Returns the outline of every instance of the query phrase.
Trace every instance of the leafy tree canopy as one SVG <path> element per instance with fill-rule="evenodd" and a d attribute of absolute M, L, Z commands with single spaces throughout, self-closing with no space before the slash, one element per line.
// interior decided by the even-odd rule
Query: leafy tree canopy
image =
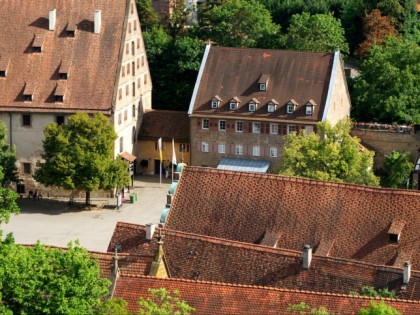
<path fill-rule="evenodd" d="M 373 153 L 364 149 L 360 146 L 358 138 L 350 136 L 351 121 L 346 119 L 339 122 L 333 128 L 329 122 L 318 123 L 318 133 L 312 133 L 307 136 L 303 130 L 300 134 L 293 133 L 287 136 L 283 151 L 283 160 L 278 173 L 289 176 L 297 176 L 337 182 L 344 182 L 364 185 L 375 186 L 379 186 L 379 181 L 372 171 L 373 161 Z"/>
<path fill-rule="evenodd" d="M 101 298 L 108 294 L 109 281 L 100 278 L 99 264 L 91 259 L 87 251 L 76 244 L 74 247 L 71 243 L 66 251 L 56 248 L 47 248 L 38 243 L 33 247 L 27 247 L 11 243 L 2 242 L 0 248 L 0 294 L 3 310 L 2 314 L 52 314 L 56 315 L 81 314 L 94 314 L 94 309 L 100 305 Z"/>
<path fill-rule="evenodd" d="M 353 109 L 352 113 L 355 118 L 360 121 L 369 121 L 375 118 L 383 122 L 390 123 L 396 122 L 409 124 L 416 123 L 420 123 L 420 84 L 420 47 L 417 43 L 410 42 L 402 38 L 395 38 L 389 37 L 387 40 L 383 41 L 381 46 L 374 45 L 368 54 L 368 58 L 361 64 L 360 71 L 360 75 L 356 80 L 352 92 Z"/>
<path fill-rule="evenodd" d="M 396 294 L 395 290 L 388 290 L 388 288 L 381 289 L 376 290 L 372 287 L 368 286 L 363 286 L 361 292 L 357 292 L 353 291 L 350 292 L 351 295 L 357 296 L 361 295 L 362 296 L 377 297 L 392 298 L 396 298 Z"/>
<path fill-rule="evenodd" d="M 159 26 L 160 25 L 160 21 L 159 16 L 152 6 L 152 0 L 136 0 L 136 5 L 139 17 L 141 23 L 142 31 L 147 31 Z"/>
<path fill-rule="evenodd" d="M 98 309 L 95 313 L 97 315 L 131 315 L 131 314 L 127 309 L 127 305 L 128 305 L 127 301 L 124 300 L 120 298 L 115 298 L 117 299 L 111 298 L 113 299 L 108 299 L 102 303 Z"/>
<path fill-rule="evenodd" d="M 15 148 L 9 146 L 7 139 L 7 131 L 4 123 L 0 120 L 0 165 L 3 175 L 2 179 L 0 181 L 0 185 L 3 187 L 12 182 L 18 182 L 19 180 L 17 176 L 16 157 Z"/>
<path fill-rule="evenodd" d="M 302 14 L 293 15 L 291 19 L 289 28 L 285 38 L 285 48 L 295 50 L 329 52 L 339 49 L 342 53 L 347 54 L 349 53 L 349 48 L 344 36 L 344 29 L 342 28 L 340 20 L 336 19 L 331 13 L 325 14 L 318 14 L 312 15 L 304 11 Z"/>
<path fill-rule="evenodd" d="M 333 315 L 335 314 L 329 312 L 328 309 L 322 306 L 318 308 L 312 308 L 304 302 L 301 302 L 301 303 L 289 305 L 288 310 L 289 314 L 308 315 Z"/>
<path fill-rule="evenodd" d="M 56 186 L 71 190 L 80 189 L 86 191 L 86 205 L 90 205 L 90 192 L 97 189 L 111 189 L 117 186 L 121 187 L 129 183 L 129 178 L 127 170 L 128 165 L 120 159 L 113 160 L 114 142 L 117 137 L 112 125 L 103 114 L 97 113 L 91 118 L 86 113 L 79 113 L 70 117 L 67 124 L 58 126 L 55 122 L 46 126 L 44 133 L 45 137 L 42 157 L 45 161 L 38 163 L 35 175 L 35 179 L 47 186 Z"/>
<path fill-rule="evenodd" d="M 0 226 L 3 222 L 8 223 L 9 221 L 11 213 L 12 214 L 17 214 L 21 211 L 16 203 L 16 198 L 17 200 L 18 196 L 15 192 L 9 189 L 0 186 Z M 0 166 L 0 182 L 3 181 L 3 174 Z M 1 238 L 1 230 L 0 232 L 0 240 Z"/>
<path fill-rule="evenodd" d="M 386 156 L 384 166 L 386 173 L 385 178 L 384 176 L 383 182 L 384 186 L 394 188 L 401 187 L 404 183 L 410 176 L 411 172 L 414 168 L 414 164 L 410 161 L 410 157 L 408 153 L 401 153 L 397 151 L 394 151 L 387 155 Z"/>
<path fill-rule="evenodd" d="M 385 304 L 382 300 L 377 305 L 373 300 L 370 304 L 369 308 L 362 308 L 358 313 L 358 315 L 401 315 L 403 314 L 399 312 L 394 308 Z"/>
<path fill-rule="evenodd" d="M 159 289 L 149 289 L 152 295 L 152 298 L 140 298 L 139 302 L 140 306 L 139 314 L 150 315 L 170 315 L 174 314 L 181 315 L 189 315 L 195 310 L 184 301 L 179 299 L 179 291 L 173 291 L 171 295 L 165 288 L 161 288 Z"/>

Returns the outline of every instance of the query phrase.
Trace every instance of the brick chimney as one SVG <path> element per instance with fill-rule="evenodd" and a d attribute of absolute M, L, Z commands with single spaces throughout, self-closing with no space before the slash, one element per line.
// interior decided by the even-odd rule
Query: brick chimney
<path fill-rule="evenodd" d="M 49 12 L 49 31 L 54 31 L 56 22 L 56 9 L 51 9 Z"/>
<path fill-rule="evenodd" d="M 312 249 L 310 245 L 306 244 L 304 245 L 303 258 L 303 268 L 305 269 L 309 269 L 311 263 L 312 257 Z"/>
<path fill-rule="evenodd" d="M 146 240 L 152 240 L 155 230 L 156 226 L 155 224 L 150 223 L 146 225 Z"/>
<path fill-rule="evenodd" d="M 411 266 L 409 261 L 405 261 L 404 265 L 403 266 L 403 284 L 407 285 L 409 282 L 411 275 Z"/>
<path fill-rule="evenodd" d="M 96 34 L 100 34 L 101 26 L 101 11 L 99 10 L 95 10 L 94 13 L 94 33 Z"/>

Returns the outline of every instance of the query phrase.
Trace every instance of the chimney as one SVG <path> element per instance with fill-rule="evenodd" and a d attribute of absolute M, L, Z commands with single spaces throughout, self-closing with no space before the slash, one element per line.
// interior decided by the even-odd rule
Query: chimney
<path fill-rule="evenodd" d="M 99 10 L 95 10 L 94 13 L 94 33 L 96 34 L 100 34 L 101 24 L 101 11 Z"/>
<path fill-rule="evenodd" d="M 49 12 L 49 29 L 50 31 L 54 31 L 56 20 L 56 9 L 51 9 Z"/>
<path fill-rule="evenodd" d="M 409 261 L 405 261 L 403 268 L 403 284 L 408 284 L 411 276 L 411 266 Z"/>
<path fill-rule="evenodd" d="M 146 240 L 152 240 L 155 230 L 156 226 L 155 224 L 150 223 L 146 225 Z"/>
<path fill-rule="evenodd" d="M 306 244 L 304 245 L 303 258 L 303 268 L 305 269 L 309 269 L 311 263 L 312 257 L 312 249 L 310 245 Z"/>

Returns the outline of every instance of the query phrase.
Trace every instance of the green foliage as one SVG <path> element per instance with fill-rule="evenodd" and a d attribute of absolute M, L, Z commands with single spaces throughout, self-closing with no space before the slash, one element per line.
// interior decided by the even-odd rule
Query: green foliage
<path fill-rule="evenodd" d="M 338 49 L 345 54 L 349 54 L 349 48 L 344 36 L 344 30 L 341 25 L 341 22 L 330 13 L 326 14 L 318 14 L 312 15 L 304 11 L 302 14 L 297 14 L 292 16 L 285 41 L 285 48 L 294 50 L 328 52 Z"/>
<path fill-rule="evenodd" d="M 404 181 L 408 179 L 410 175 L 414 168 L 414 164 L 410 161 L 410 157 L 408 153 L 401 153 L 397 151 L 393 151 L 385 157 L 384 170 L 385 168 L 386 175 L 383 180 L 383 185 L 387 187 L 395 188 L 400 187 L 404 184 Z"/>
<path fill-rule="evenodd" d="M 364 149 L 360 146 L 358 138 L 350 136 L 351 121 L 346 119 L 339 122 L 333 128 L 328 122 L 318 123 L 318 133 L 312 133 L 307 136 L 303 130 L 300 134 L 293 133 L 287 136 L 283 152 L 283 160 L 279 172 L 280 174 L 288 176 L 297 176 L 336 182 L 343 182 L 373 186 L 379 186 L 379 179 L 374 175 L 372 170 L 373 162 L 373 153 Z"/>
<path fill-rule="evenodd" d="M 152 295 L 152 298 L 140 298 L 139 302 L 140 306 L 139 314 L 150 315 L 170 315 L 174 314 L 179 315 L 186 315 L 191 314 L 195 309 L 191 307 L 184 301 L 179 299 L 179 291 L 173 291 L 171 296 L 165 288 L 161 288 L 159 289 L 149 289 L 149 291 Z"/>
<path fill-rule="evenodd" d="M 377 305 L 373 300 L 370 304 L 369 308 L 362 308 L 358 313 L 358 315 L 401 315 L 403 314 L 399 312 L 394 308 L 385 304 L 382 300 Z"/>
<path fill-rule="evenodd" d="M 329 312 L 326 308 L 322 306 L 318 308 L 312 308 L 304 302 L 299 302 L 301 303 L 289 305 L 288 309 L 289 314 L 308 315 L 333 315 L 335 314 Z"/>
<path fill-rule="evenodd" d="M 420 84 L 420 46 L 415 43 L 406 41 L 402 38 L 394 38 L 390 37 L 382 42 L 381 46 L 373 46 L 368 55 L 368 59 L 361 64 L 360 71 L 360 76 L 356 79 L 352 92 L 352 99 L 353 105 L 352 114 L 358 121 L 369 121 L 375 118 L 383 122 L 390 123 L 420 123 Z"/>
<path fill-rule="evenodd" d="M 393 290 L 389 291 L 388 288 L 387 288 L 376 290 L 372 287 L 368 286 L 363 286 L 360 293 L 353 291 L 352 291 L 348 294 L 355 296 L 357 296 L 361 295 L 362 296 L 375 297 L 392 298 L 396 298 L 396 294 L 395 290 Z"/>
<path fill-rule="evenodd" d="M 124 300 L 120 298 L 115 298 L 117 299 L 107 299 L 106 301 L 102 302 L 99 308 L 95 313 L 97 315 L 128 315 L 132 314 L 127 310 L 127 305 L 128 305 L 127 301 Z"/>
<path fill-rule="evenodd" d="M 0 289 L 3 308 L 14 314 L 52 314 L 57 315 L 82 314 L 86 315 L 95 314 L 93 310 L 99 306 L 101 300 L 108 292 L 109 281 L 100 278 L 100 271 L 98 263 L 91 259 L 88 252 L 77 244 L 73 246 L 70 242 L 68 250 L 63 250 L 56 248 L 47 248 L 38 243 L 33 247 L 27 247 L 11 243 L 0 243 L 0 250 Z"/>
<path fill-rule="evenodd" d="M 16 203 L 18 196 L 15 192 L 9 189 L 0 186 L 0 226 L 3 222 L 7 223 L 9 222 L 10 216 L 12 213 L 17 214 L 21 211 Z M 0 182 L 4 181 L 3 180 L 3 174 L 0 166 Z M 1 239 L 1 229 L 0 231 L 0 241 Z"/>
<path fill-rule="evenodd" d="M 117 137 L 112 125 L 103 114 L 96 114 L 91 118 L 86 113 L 79 113 L 70 117 L 67 124 L 58 126 L 55 122 L 46 126 L 44 133 L 45 137 L 44 144 L 43 162 L 38 162 L 35 174 L 35 179 L 47 186 L 56 186 L 71 190 L 80 188 L 86 192 L 86 204 L 90 206 L 90 192 L 97 189 L 110 189 L 128 184 L 129 178 L 127 170 L 128 165 L 118 159 L 113 161 L 114 142 Z"/>
<path fill-rule="evenodd" d="M 7 131 L 4 123 L 0 120 L 0 167 L 2 171 L 3 175 L 0 181 L 0 186 L 4 187 L 12 182 L 18 182 L 19 180 L 17 176 L 16 157 L 15 147 L 10 147 L 7 140 Z"/>
<path fill-rule="evenodd" d="M 136 5 L 141 25 L 141 27 L 143 32 L 155 28 L 153 27 L 157 27 L 160 25 L 160 21 L 159 17 L 157 13 L 154 9 L 152 5 L 152 0 L 136 0 Z"/>
<path fill-rule="evenodd" d="M 273 22 L 270 13 L 259 0 L 228 0 L 220 5 L 214 6 L 212 10 L 208 12 L 206 19 L 206 24 L 200 24 L 202 39 L 209 39 L 221 46 L 236 47 L 260 47 L 268 45 L 267 43 L 272 41 L 274 37 L 277 37 L 280 27 Z"/>

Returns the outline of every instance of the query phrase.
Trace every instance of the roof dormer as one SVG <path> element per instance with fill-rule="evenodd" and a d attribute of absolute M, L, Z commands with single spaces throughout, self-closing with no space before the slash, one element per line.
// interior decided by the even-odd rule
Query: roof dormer
<path fill-rule="evenodd" d="M 215 95 L 211 100 L 211 108 L 214 109 L 220 108 L 219 107 L 222 100 L 220 97 L 221 96 Z"/>
<path fill-rule="evenodd" d="M 267 91 L 268 87 L 268 84 L 270 76 L 269 74 L 262 74 L 259 79 L 258 82 L 259 87 L 259 91 Z"/>
<path fill-rule="evenodd" d="M 389 239 L 389 243 L 392 244 L 398 244 L 399 242 L 400 236 L 403 229 L 405 225 L 405 221 L 395 220 L 391 223 L 391 225 L 388 231 Z"/>
<path fill-rule="evenodd" d="M 241 102 L 239 98 L 235 96 L 235 97 L 232 98 L 229 103 L 229 107 L 231 111 L 236 111 L 238 109 L 239 105 L 240 101 Z"/>
<path fill-rule="evenodd" d="M 44 42 L 45 34 L 36 34 L 33 41 L 32 46 L 34 52 L 42 52 L 43 42 Z"/>
<path fill-rule="evenodd" d="M 25 86 L 23 93 L 24 101 L 27 102 L 32 102 L 34 93 L 35 91 L 35 87 L 36 87 L 35 83 L 26 83 Z"/>
<path fill-rule="evenodd" d="M 312 116 L 314 112 L 314 108 L 316 105 L 316 103 L 311 99 L 306 103 L 305 108 L 305 114 L 308 116 Z"/>
<path fill-rule="evenodd" d="M 249 112 L 255 112 L 257 110 L 259 102 L 256 98 L 252 98 L 249 102 L 248 104 L 249 106 Z"/>
<path fill-rule="evenodd" d="M 56 104 L 57 103 L 63 103 L 64 101 L 65 94 L 66 88 L 66 82 L 64 81 L 59 81 L 56 87 L 56 89 L 54 95 Z"/>
<path fill-rule="evenodd" d="M 0 77 L 6 77 L 7 75 L 7 70 L 11 59 L 3 57 L 0 60 Z"/>
<path fill-rule="evenodd" d="M 295 111 L 297 106 L 298 106 L 298 103 L 293 99 L 290 100 L 290 101 L 286 103 L 286 114 L 289 115 L 293 115 Z"/>
<path fill-rule="evenodd" d="M 66 60 L 62 60 L 60 65 L 59 72 L 59 76 L 61 80 L 67 80 L 68 78 L 70 66 L 70 62 Z"/>
<path fill-rule="evenodd" d="M 76 37 L 75 36 L 76 27 L 76 23 L 73 21 L 68 23 L 66 31 L 67 37 L 72 38 Z"/>
<path fill-rule="evenodd" d="M 271 99 L 267 104 L 267 112 L 270 113 L 274 113 L 276 111 L 277 107 L 279 104 L 275 99 Z"/>

